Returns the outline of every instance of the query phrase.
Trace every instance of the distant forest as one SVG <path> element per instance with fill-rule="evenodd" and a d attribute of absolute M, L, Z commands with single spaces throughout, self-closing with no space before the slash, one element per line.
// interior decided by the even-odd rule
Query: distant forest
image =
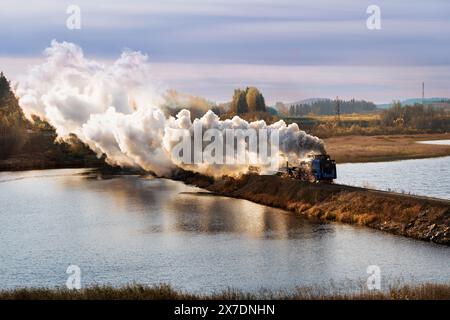
<path fill-rule="evenodd" d="M 337 100 L 324 99 L 308 104 L 292 104 L 289 109 L 289 115 L 294 117 L 298 117 L 305 116 L 309 114 L 322 115 L 332 115 L 336 113 Z M 371 112 L 376 111 L 377 107 L 374 103 L 363 100 L 355 100 L 354 99 L 347 101 L 341 100 L 339 101 L 341 114 L 362 113 L 367 113 Z"/>

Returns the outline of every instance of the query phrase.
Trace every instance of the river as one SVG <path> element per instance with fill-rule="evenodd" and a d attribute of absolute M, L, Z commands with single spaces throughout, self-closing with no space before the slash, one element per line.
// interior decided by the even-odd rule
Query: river
<path fill-rule="evenodd" d="M 440 198 L 445 199 L 450 199 L 450 156 L 434 158 L 405 160 L 386 162 L 360 163 L 338 164 L 337 167 L 338 176 L 336 183 L 365 187 L 375 189 Z M 436 144 L 444 145 L 450 144 L 450 140 L 436 140 L 434 141 L 422 141 L 419 143 Z"/>
<path fill-rule="evenodd" d="M 337 284 L 342 285 L 365 281 L 368 276 L 366 272 L 368 265 L 377 265 L 380 269 L 383 289 L 398 280 L 406 282 L 449 282 L 450 248 L 393 235 L 367 228 L 334 223 L 322 224 L 307 220 L 290 212 L 262 206 L 248 201 L 208 195 L 203 190 L 170 180 L 136 176 L 105 177 L 87 169 L 64 169 L 36 171 L 0 173 L 0 289 L 20 287 L 47 287 L 64 286 L 67 278 L 66 269 L 71 263 L 80 267 L 82 285 L 103 284 L 120 285 L 135 282 L 146 284 L 169 283 L 176 288 L 205 293 L 231 287 L 250 291 L 262 288 L 277 289 L 292 289 L 296 286 Z"/>

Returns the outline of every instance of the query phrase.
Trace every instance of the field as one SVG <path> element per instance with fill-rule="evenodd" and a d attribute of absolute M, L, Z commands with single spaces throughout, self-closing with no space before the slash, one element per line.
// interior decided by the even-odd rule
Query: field
<path fill-rule="evenodd" d="M 349 121 L 373 121 L 380 120 L 380 112 L 376 112 L 378 113 L 365 113 L 341 114 L 340 117 L 340 121 L 344 122 Z M 309 118 L 323 122 L 332 122 L 336 120 L 336 116 L 334 115 L 313 115 Z"/>
<path fill-rule="evenodd" d="M 392 135 L 370 136 L 349 136 L 333 137 L 324 139 L 327 151 L 338 163 L 361 162 L 391 161 L 396 160 L 437 157 L 450 155 L 450 145 L 436 145 L 417 143 L 417 141 L 432 140 L 445 140 L 450 139 L 450 134 L 421 134 L 419 135 Z"/>
<path fill-rule="evenodd" d="M 61 288 L 49 289 L 44 288 L 28 289 L 19 289 L 0 292 L 0 300 L 37 300 L 41 299 L 50 300 L 109 300 L 113 299 L 130 300 L 242 300 L 268 299 L 291 300 L 368 300 L 450 300 L 450 284 L 433 284 L 429 283 L 414 286 L 402 285 L 392 287 L 385 291 L 369 291 L 362 285 L 352 293 L 345 292 L 332 286 L 328 287 L 300 287 L 291 291 L 281 291 L 261 290 L 255 293 L 251 293 L 230 289 L 211 294 L 195 294 L 177 290 L 168 285 L 163 284 L 154 286 L 132 285 L 117 288 L 108 286 L 100 287 L 92 287 L 79 290 L 69 290 Z"/>
<path fill-rule="evenodd" d="M 354 124 L 365 124 L 368 126 L 377 126 L 381 116 L 380 112 L 375 113 L 362 113 L 344 114 L 340 115 L 340 122 L 341 126 L 345 127 L 349 127 Z M 298 117 L 282 117 L 288 123 L 297 122 L 301 128 L 312 129 L 312 125 L 313 126 L 320 124 L 328 124 L 332 125 L 336 123 L 336 115 L 317 115 L 311 114 L 306 116 Z"/>
<path fill-rule="evenodd" d="M 319 115 L 309 114 L 305 116 L 297 117 L 284 117 L 285 123 L 297 123 L 300 128 L 311 134 L 324 139 L 327 138 L 343 136 L 367 136 L 400 135 L 435 134 L 440 134 L 447 133 L 450 127 L 450 113 L 443 109 L 438 109 L 420 105 L 408 106 L 403 106 L 397 105 L 389 109 L 381 112 L 363 113 L 341 114 L 339 119 L 334 115 Z"/>

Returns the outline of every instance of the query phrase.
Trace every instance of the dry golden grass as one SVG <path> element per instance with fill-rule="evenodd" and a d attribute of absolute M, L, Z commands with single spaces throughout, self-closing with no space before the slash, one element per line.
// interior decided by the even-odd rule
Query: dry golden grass
<path fill-rule="evenodd" d="M 443 244 L 450 245 L 450 201 L 434 199 L 423 197 L 399 194 L 334 184 L 317 184 L 274 176 L 245 175 L 239 179 L 227 178 L 203 184 L 197 184 L 195 179 L 187 181 L 221 195 L 245 199 L 268 206 L 276 207 L 295 212 L 306 217 L 327 221 L 333 221 L 366 226 L 396 234 Z"/>
<path fill-rule="evenodd" d="M 333 285 L 326 287 L 299 287 L 294 290 L 287 290 L 275 291 L 262 289 L 256 292 L 247 292 L 231 289 L 211 294 L 194 294 L 174 289 L 170 285 L 162 284 L 153 286 L 135 285 L 130 285 L 122 287 L 96 286 L 78 290 L 71 290 L 60 288 L 49 289 L 45 288 L 18 289 L 0 292 L 0 299 L 5 300 L 254 300 L 258 299 L 283 300 L 397 300 L 450 300 L 450 284 L 438 284 L 426 283 L 419 285 L 395 285 L 384 291 L 368 291 L 362 283 L 356 288 L 344 288 Z"/>
<path fill-rule="evenodd" d="M 436 157 L 450 155 L 450 145 L 436 145 L 417 143 L 417 141 L 430 140 L 445 140 L 450 139 L 450 134 L 422 134 L 420 135 L 405 135 L 373 136 L 348 136 L 328 138 L 324 140 L 326 145 L 327 151 L 338 163 L 361 162 L 389 161 L 394 160 Z"/>
<path fill-rule="evenodd" d="M 340 116 L 340 120 L 343 121 L 375 121 L 380 120 L 380 115 L 382 115 L 378 112 L 379 113 L 368 113 L 364 114 L 360 113 L 346 114 L 341 114 Z M 310 115 L 309 118 L 320 121 L 321 122 L 332 122 L 336 121 L 336 116 L 334 115 Z"/>

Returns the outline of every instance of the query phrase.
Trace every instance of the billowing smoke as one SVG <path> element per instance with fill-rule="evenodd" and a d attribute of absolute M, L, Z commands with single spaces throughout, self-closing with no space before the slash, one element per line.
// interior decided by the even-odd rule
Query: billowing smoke
<path fill-rule="evenodd" d="M 47 121 L 55 127 L 59 137 L 63 139 L 73 132 L 100 156 L 104 153 L 109 164 L 127 167 L 138 167 L 161 176 L 168 176 L 178 167 L 212 175 L 237 174 L 248 171 L 248 165 L 236 165 L 201 163 L 187 164 L 180 162 L 173 151 L 181 137 L 173 134 L 177 129 L 183 129 L 193 137 L 196 126 L 203 130 L 214 129 L 221 133 L 228 129 L 255 129 L 258 133 L 262 129 L 278 133 L 280 143 L 279 152 L 270 155 L 281 162 L 287 157 L 292 161 L 299 160 L 311 152 L 324 153 L 323 141 L 300 130 L 296 124 L 286 125 L 282 120 L 268 126 L 264 121 L 248 122 L 236 116 L 232 119 L 222 121 L 211 111 L 206 112 L 203 116 L 192 121 L 190 110 L 181 110 L 176 117 L 167 116 L 164 112 L 164 107 L 173 103 L 174 95 L 169 93 L 151 76 L 152 72 L 146 56 L 138 52 L 125 51 L 113 64 L 103 64 L 85 58 L 81 48 L 72 43 L 52 41 L 51 46 L 44 51 L 47 58 L 44 64 L 33 67 L 25 77 L 19 81 L 16 91 L 21 106 L 28 117 L 36 115 Z M 264 170 L 264 164 L 255 164 Z M 247 151 L 247 156 L 251 156 L 251 151 Z"/>

